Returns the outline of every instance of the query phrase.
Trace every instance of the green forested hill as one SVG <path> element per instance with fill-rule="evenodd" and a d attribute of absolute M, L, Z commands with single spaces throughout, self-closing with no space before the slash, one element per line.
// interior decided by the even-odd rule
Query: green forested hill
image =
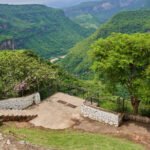
<path fill-rule="evenodd" d="M 91 66 L 91 61 L 88 56 L 88 51 L 91 49 L 91 45 L 99 38 L 104 38 L 111 34 L 113 32 L 129 33 L 144 32 L 149 32 L 150 30 L 150 10 L 141 10 L 137 11 L 134 11 L 122 12 L 113 17 L 110 21 L 101 27 L 92 35 L 86 39 L 77 44 L 76 46 L 72 48 L 67 56 L 63 61 L 62 63 L 65 68 L 72 73 L 77 74 L 81 76 L 82 74 L 85 78 L 86 77 L 89 75 L 90 70 L 89 69 L 90 64 Z"/>
<path fill-rule="evenodd" d="M 73 20 L 81 25 L 86 27 L 89 28 L 94 28 L 92 29 L 98 28 L 100 24 L 104 23 L 109 20 L 112 16 L 120 12 L 120 11 L 131 10 L 136 10 L 142 8 L 150 8 L 150 1 L 148 0 L 96 0 L 94 1 L 90 1 L 84 2 L 78 5 L 67 8 L 64 9 L 67 16 L 68 16 Z"/>
<path fill-rule="evenodd" d="M 85 37 L 89 34 L 88 30 L 85 29 L 76 24 L 69 19 L 65 16 L 63 11 L 58 9 L 50 8 L 45 6 L 39 5 L 4 5 L 0 5 L 0 45 L 9 39 L 13 41 L 15 46 L 15 49 L 31 49 L 37 52 L 42 56 L 46 57 L 47 58 L 54 56 L 60 55 L 66 53 L 69 48 L 70 48 L 76 43 Z"/>

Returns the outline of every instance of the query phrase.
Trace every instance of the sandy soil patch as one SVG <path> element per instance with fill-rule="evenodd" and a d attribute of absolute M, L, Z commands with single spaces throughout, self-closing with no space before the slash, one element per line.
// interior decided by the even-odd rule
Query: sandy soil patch
<path fill-rule="evenodd" d="M 41 126 L 45 128 L 56 129 L 63 129 L 68 128 L 74 125 L 83 119 L 82 118 L 80 115 L 80 107 L 83 103 L 84 100 L 76 97 L 61 93 L 58 93 L 50 97 L 46 100 L 37 106 L 34 106 L 31 111 L 38 114 L 38 117 L 29 122 L 33 124 L 36 126 Z"/>

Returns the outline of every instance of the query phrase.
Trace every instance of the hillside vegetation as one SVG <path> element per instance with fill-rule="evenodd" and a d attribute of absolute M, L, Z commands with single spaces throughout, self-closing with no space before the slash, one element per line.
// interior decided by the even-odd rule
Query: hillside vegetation
<path fill-rule="evenodd" d="M 13 40 L 15 49 L 27 49 L 32 50 L 36 52 L 42 56 L 46 58 L 49 58 L 54 56 L 61 55 L 65 54 L 68 50 L 70 48 L 76 43 L 81 40 L 89 34 L 89 30 L 83 28 L 73 22 L 67 18 L 62 10 L 51 8 L 45 6 L 39 5 L 0 5 L 0 46 L 3 43 L 8 40 Z"/>
<path fill-rule="evenodd" d="M 52 67 L 53 66 L 49 64 L 35 55 L 31 52 L 20 50 L 18 51 L 0 51 L 0 99 L 12 97 L 21 96 L 32 93 L 38 91 L 42 88 L 49 86 L 49 88 L 52 84 L 54 79 L 55 80 L 56 80 L 56 76 L 57 70 Z"/>
<path fill-rule="evenodd" d="M 121 11 L 130 10 L 134 10 L 142 8 L 150 8 L 150 1 L 148 0 L 99 0 L 95 1 L 90 1 L 84 2 L 78 5 L 67 8 L 64 9 L 66 14 L 70 18 L 74 21 L 78 23 L 82 26 L 89 28 L 95 29 L 99 27 L 99 25 L 104 23 L 109 20 L 112 16 L 120 12 Z"/>
<path fill-rule="evenodd" d="M 61 92 L 68 93 L 72 95 L 81 96 L 83 97 L 83 93 L 86 97 L 86 93 L 93 93 L 94 95 L 94 90 L 92 89 L 96 89 L 100 88 L 102 92 L 103 86 L 99 85 L 98 83 L 96 84 L 92 82 L 84 82 L 69 74 L 62 69 L 57 66 L 52 64 L 46 60 L 42 59 L 32 52 L 31 51 L 21 50 L 11 51 L 5 50 L 7 51 L 0 51 L 0 99 L 6 99 L 4 98 L 23 96 L 36 92 L 40 92 L 42 99 L 43 99 L 56 92 Z"/>
<path fill-rule="evenodd" d="M 63 61 L 62 63 L 69 72 L 76 74 L 85 78 L 90 78 L 92 77 L 90 73 L 91 73 L 90 67 L 92 62 L 90 58 L 88 56 L 88 51 L 92 50 L 91 49 L 91 46 L 96 40 L 100 38 L 104 38 L 108 36 L 113 32 L 128 33 L 134 33 L 141 32 L 141 33 L 150 31 L 150 10 L 140 10 L 138 11 L 134 11 L 122 12 L 114 16 L 111 20 L 101 27 L 92 35 L 86 39 L 75 45 L 70 51 L 67 56 Z"/>
<path fill-rule="evenodd" d="M 40 93 L 42 99 L 44 99 L 56 92 L 63 92 L 72 95 L 80 97 L 90 101 L 95 101 L 101 107 L 113 111 L 122 111 L 122 105 L 118 105 L 117 100 L 116 102 L 118 96 L 124 97 L 124 94 L 128 99 L 128 92 L 127 95 L 122 87 L 118 88 L 117 92 L 113 93 L 109 90 L 108 86 L 97 80 L 93 81 L 86 81 L 78 79 L 57 66 L 49 62 L 42 59 L 30 51 L 20 50 L 15 51 L 0 51 L 0 63 L 1 61 L 0 68 L 0 99 L 6 99 L 12 97 L 18 97 L 27 95 L 36 92 Z M 148 115 L 149 107 L 145 107 L 146 103 L 141 103 L 139 111 L 143 115 Z M 128 109 L 125 110 L 128 112 L 132 112 L 131 105 L 126 100 L 126 105 Z M 144 89 L 140 91 L 146 95 L 149 95 L 149 89 L 144 88 Z M 149 77 L 149 67 L 146 71 L 147 77 Z M 143 84 L 141 87 L 146 85 Z M 144 98 L 147 99 L 147 97 Z"/>
<path fill-rule="evenodd" d="M 91 54 L 94 62 L 92 67 L 97 75 L 97 79 L 108 85 L 109 87 L 113 87 L 112 92 L 113 90 L 113 93 L 117 91 L 119 90 L 121 91 L 120 95 L 119 93 L 117 95 L 125 98 L 125 92 L 126 92 L 131 102 L 131 106 L 132 106 L 135 114 L 139 113 L 138 112 L 138 108 L 142 102 L 149 105 L 149 109 L 150 107 L 150 92 L 149 94 L 150 88 L 149 80 L 150 76 L 146 73 L 149 69 L 150 63 L 150 34 L 148 33 L 140 33 L 130 34 L 132 35 L 126 34 L 116 33 L 104 39 L 100 39 L 93 44 Z"/>

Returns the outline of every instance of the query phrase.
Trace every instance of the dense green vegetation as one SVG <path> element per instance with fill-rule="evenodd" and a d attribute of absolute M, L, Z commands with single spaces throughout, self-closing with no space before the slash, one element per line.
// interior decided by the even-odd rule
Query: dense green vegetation
<path fill-rule="evenodd" d="M 86 13 L 88 14 L 83 14 L 74 18 L 73 21 L 77 23 L 83 27 L 88 28 L 93 30 L 93 32 L 98 28 L 100 24 L 98 19 L 91 15 L 92 14 Z"/>
<path fill-rule="evenodd" d="M 83 28 L 73 22 L 67 18 L 62 10 L 51 8 L 45 6 L 39 5 L 0 5 L 0 42 L 3 42 L 9 39 L 13 40 L 15 44 L 15 49 L 27 49 L 32 50 L 45 57 L 48 58 L 59 55 L 61 55 L 65 54 L 68 50 L 70 48 L 76 43 L 85 37 L 89 34 L 89 30 Z"/>
<path fill-rule="evenodd" d="M 101 90 L 105 88 L 99 83 L 96 84 L 92 82 L 85 82 L 74 77 L 69 74 L 62 69 L 61 69 L 57 66 L 52 64 L 49 62 L 42 59 L 30 51 L 20 50 L 16 51 L 0 51 L 0 99 L 12 97 L 21 96 L 33 93 L 34 92 L 40 92 L 42 99 L 58 91 L 69 93 L 69 94 L 83 97 L 83 94 L 86 98 L 87 94 L 85 93 L 93 93 L 92 89 L 96 89 L 99 87 Z"/>
<path fill-rule="evenodd" d="M 54 65 L 49 62 L 42 59 L 30 51 L 20 50 L 16 51 L 0 51 L 0 63 L 1 61 L 0 68 L 0 99 L 3 99 L 13 97 L 23 96 L 36 92 L 40 92 L 42 100 L 53 94 L 56 92 L 62 92 L 67 93 L 71 95 L 77 96 L 90 100 L 91 97 L 93 97 L 98 101 L 100 96 L 105 96 L 105 100 L 109 100 L 112 95 L 106 90 L 105 91 L 105 86 L 100 83 L 102 82 L 86 81 L 80 80 L 64 71 L 64 70 L 55 65 Z M 112 108 L 106 106 L 105 103 L 108 103 L 104 101 L 103 104 L 107 110 Z M 115 108 L 112 110 L 118 111 L 115 101 L 114 102 Z M 107 97 L 106 99 L 106 95 L 107 93 Z"/>
<path fill-rule="evenodd" d="M 71 95 L 78 96 L 90 101 L 96 102 L 101 107 L 109 110 L 122 112 L 124 110 L 128 112 L 132 112 L 131 106 L 127 101 L 125 102 L 126 108 L 122 107 L 122 100 L 121 104 L 117 102 L 118 96 L 122 96 L 125 92 L 121 90 L 117 91 L 116 93 L 112 93 L 105 84 L 100 81 L 94 80 L 96 81 L 86 81 L 78 79 L 57 66 L 49 62 L 42 59 L 33 53 L 29 51 L 20 50 L 18 51 L 0 51 L 0 63 L 1 61 L 0 68 L 0 99 L 3 99 L 11 97 L 24 96 L 31 93 L 36 92 L 40 92 L 42 100 L 57 92 L 62 92 L 67 93 Z M 146 106 L 146 103 L 141 103 L 140 108 L 140 115 L 149 115 L 149 105 Z M 144 88 L 141 92 L 143 91 L 145 95 L 149 95 L 149 91 Z M 147 76 L 147 80 L 149 84 L 149 67 L 146 71 Z"/>
<path fill-rule="evenodd" d="M 90 58 L 88 56 L 88 51 L 92 50 L 91 49 L 91 45 L 98 39 L 102 37 L 104 38 L 108 36 L 113 32 L 128 33 L 145 32 L 149 32 L 150 30 L 150 10 L 138 10 L 140 11 L 136 11 L 122 12 L 113 17 L 110 21 L 101 27 L 92 35 L 86 39 L 75 45 L 70 51 L 67 56 L 63 61 L 62 63 L 69 72 L 79 75 L 80 77 L 87 78 L 93 78 L 90 73 L 91 73 L 91 71 L 90 67 L 92 62 Z"/>
<path fill-rule="evenodd" d="M 120 86 L 119 88 L 123 87 L 122 94 L 124 90 L 128 92 L 134 112 L 136 115 L 138 112 L 138 108 L 140 104 L 141 101 L 148 104 L 150 103 L 150 95 L 149 90 L 150 92 L 150 86 L 148 82 L 149 77 L 150 78 L 149 74 L 147 74 L 147 70 L 149 70 L 150 60 L 150 35 L 149 33 L 145 34 L 134 34 L 130 35 L 126 34 L 114 34 L 105 39 L 99 39 L 93 46 L 93 51 L 91 52 L 94 62 L 94 63 L 93 67 L 96 73 L 99 78 L 99 80 L 101 80 L 106 84 L 108 84 L 113 87 L 113 91 L 117 90 L 119 84 Z"/>
<path fill-rule="evenodd" d="M 127 100 L 133 96 L 135 101 L 143 100 L 140 104 L 140 114 L 149 116 L 149 96 L 150 71 L 149 60 L 149 34 L 139 34 L 131 36 L 127 35 L 122 36 L 119 34 L 116 39 L 112 37 L 105 39 L 114 32 L 128 33 L 129 34 L 139 32 L 144 33 L 150 31 L 150 10 L 141 10 L 137 11 L 122 12 L 115 16 L 107 23 L 101 27 L 92 35 L 75 46 L 61 63 L 69 72 L 74 73 L 74 77 L 57 66 L 39 57 L 30 51 L 19 50 L 17 51 L 0 51 L 0 99 L 26 95 L 35 92 L 40 92 L 42 99 L 43 99 L 52 94 L 59 91 L 68 93 L 72 95 L 79 96 L 91 101 L 96 101 L 98 105 L 104 108 L 115 111 L 124 111 L 131 112 L 131 105 L 135 108 L 133 103 L 129 105 L 129 101 L 125 102 L 127 106 L 126 111 L 122 106 L 122 100 L 118 102 L 117 99 L 120 97 Z M 82 36 L 78 37 L 76 33 L 83 33 L 79 35 L 85 35 L 85 32 L 78 26 L 65 17 L 62 11 L 39 5 L 19 6 L 14 7 L 7 5 L 0 5 L 2 14 L 6 17 L 4 19 L 0 14 L 0 30 L 1 34 L 0 38 L 0 42 L 11 39 L 15 42 L 15 47 L 24 47 L 28 49 L 32 48 L 33 50 L 46 57 L 55 56 L 61 54 L 59 47 L 65 46 L 71 43 L 62 41 L 68 39 L 72 41 L 71 37 L 79 39 L 82 39 Z M 93 61 L 99 61 L 99 53 L 94 53 L 94 60 L 91 59 L 90 55 L 91 55 L 90 51 L 93 49 L 92 44 L 100 38 L 104 38 L 99 40 L 103 42 L 105 57 L 110 50 L 110 60 L 109 64 L 113 65 L 109 69 L 100 67 L 101 71 L 97 71 L 98 65 L 94 65 L 96 69 L 92 72 L 91 68 Z M 136 64 L 138 69 L 136 70 L 135 79 L 132 83 L 132 87 L 130 89 L 123 87 L 128 76 L 122 79 L 117 76 L 128 75 L 129 71 L 126 61 L 121 59 L 123 54 L 126 55 L 126 60 L 132 56 L 132 49 L 136 58 L 141 56 L 141 58 Z M 49 38 L 52 38 L 49 34 L 53 33 L 56 35 L 58 30 L 62 36 L 53 36 L 54 44 L 55 45 L 49 44 Z M 111 81 L 108 76 L 115 77 L 119 80 L 112 80 L 114 84 L 108 85 L 106 81 Z M 94 47 L 95 51 L 99 51 L 101 48 L 98 41 Z M 76 78 L 78 77 L 88 79 L 96 79 L 91 81 L 84 81 Z M 120 61 L 122 65 L 122 69 L 120 72 L 120 68 L 112 64 L 117 63 L 118 66 Z M 147 50 L 145 54 L 138 53 L 138 49 Z M 102 72 L 107 75 L 100 78 Z M 59 50 L 58 54 L 54 46 L 56 46 Z M 139 103 L 136 103 L 136 113 Z M 65 18 L 67 21 L 67 29 L 66 26 Z M 114 48 L 119 51 L 114 52 Z M 137 62 L 133 58 L 132 62 Z M 143 69 L 139 70 L 139 65 Z M 53 29 L 49 28 L 50 24 Z M 65 28 L 64 29 L 60 27 L 61 25 Z M 107 62 L 103 61 L 106 66 Z M 108 43 L 104 41 L 108 39 Z M 134 45 L 130 45 L 132 41 Z M 62 54 L 66 51 L 62 50 Z M 117 57 L 113 57 L 113 53 Z M 110 46 L 107 52 L 108 45 Z M 27 10 L 31 8 L 34 10 Z M 114 68 L 116 71 L 112 72 Z M 126 42 L 126 38 L 129 40 Z M 120 39 L 123 40 L 119 42 Z"/>
<path fill-rule="evenodd" d="M 107 21 L 114 15 L 121 11 L 129 10 L 133 10 L 143 8 L 150 8 L 150 4 L 149 0 L 99 0 L 95 1 L 90 1 L 84 2 L 78 5 L 67 8 L 64 9 L 67 16 L 68 16 L 74 21 L 78 23 L 82 26 L 89 28 L 93 28 L 94 29 L 99 27 L 99 25 L 104 23 Z"/>
<path fill-rule="evenodd" d="M 144 150 L 144 147 L 140 145 L 132 143 L 131 141 L 126 140 L 108 136 L 109 135 L 104 135 L 88 133 L 84 132 L 67 130 L 61 131 L 56 131 L 39 129 L 31 128 L 17 128 L 12 126 L 10 127 L 1 127 L 2 132 L 9 134 L 12 133 L 18 137 L 18 139 L 27 141 L 33 144 L 34 144 L 48 148 L 66 150 L 101 150 L 99 149 L 106 150 L 134 150 L 132 149 L 140 150 Z"/>
<path fill-rule="evenodd" d="M 48 86 L 49 87 L 53 84 L 53 80 L 56 80 L 57 76 L 57 70 L 53 68 L 54 67 L 41 59 L 36 55 L 35 56 L 32 52 L 20 50 L 21 51 L 1 51 L 0 54 L 0 99 L 11 97 L 19 96 L 23 96 L 23 95 L 32 93 L 40 90 L 40 89 Z"/>

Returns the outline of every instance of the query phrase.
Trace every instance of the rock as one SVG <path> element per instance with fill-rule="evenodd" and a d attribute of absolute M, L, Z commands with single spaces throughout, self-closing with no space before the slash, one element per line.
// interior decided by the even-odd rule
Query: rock
<path fill-rule="evenodd" d="M 72 114 L 72 120 L 76 120 L 81 121 L 82 119 L 80 115 L 81 114 Z"/>
<path fill-rule="evenodd" d="M 19 144 L 24 145 L 26 144 L 26 142 L 22 140 L 23 141 L 19 141 Z"/>
<path fill-rule="evenodd" d="M 138 135 L 136 135 L 135 138 L 136 141 L 140 141 L 140 136 Z"/>
<path fill-rule="evenodd" d="M 6 141 L 7 146 L 8 145 L 12 144 L 11 143 L 9 139 Z"/>
<path fill-rule="evenodd" d="M 4 139 L 2 133 L 0 133 L 0 141 Z"/>

